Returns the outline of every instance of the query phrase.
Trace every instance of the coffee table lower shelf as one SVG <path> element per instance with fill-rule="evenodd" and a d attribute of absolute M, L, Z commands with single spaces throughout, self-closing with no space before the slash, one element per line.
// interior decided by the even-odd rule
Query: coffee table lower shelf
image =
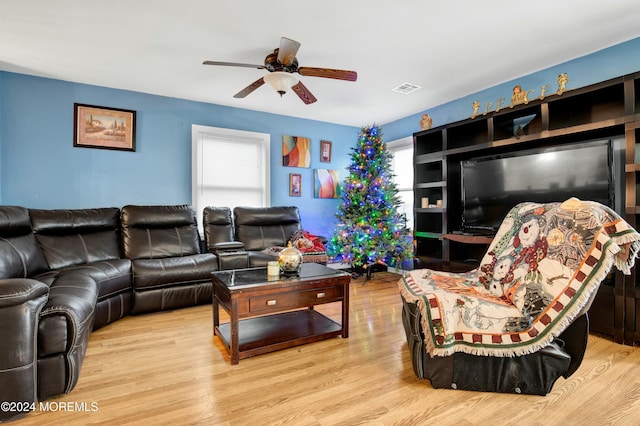
<path fill-rule="evenodd" d="M 238 321 L 238 358 L 242 359 L 257 355 L 318 341 L 342 335 L 343 333 L 342 325 L 312 309 L 303 309 L 259 317 L 249 318 Z M 223 323 L 216 328 L 215 332 L 223 341 L 230 353 L 230 323 Z"/>

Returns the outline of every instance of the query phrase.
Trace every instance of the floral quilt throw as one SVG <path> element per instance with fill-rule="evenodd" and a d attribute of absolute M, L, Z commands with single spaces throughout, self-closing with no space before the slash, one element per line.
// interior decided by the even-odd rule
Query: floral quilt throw
<path fill-rule="evenodd" d="M 425 337 L 426 350 L 433 356 L 446 356 L 458 351 L 476 355 L 505 356 L 517 356 L 534 352 L 546 346 L 557 336 L 580 314 L 589 307 L 595 292 L 614 266 L 628 275 L 640 250 L 640 235 L 613 210 L 599 203 L 572 198 L 562 203 L 539 204 L 535 203 L 523 203 L 516 206 L 508 213 L 478 268 L 470 272 L 458 274 L 422 269 L 407 272 L 398 283 L 400 293 L 406 301 L 417 303 L 422 315 L 422 326 Z"/>

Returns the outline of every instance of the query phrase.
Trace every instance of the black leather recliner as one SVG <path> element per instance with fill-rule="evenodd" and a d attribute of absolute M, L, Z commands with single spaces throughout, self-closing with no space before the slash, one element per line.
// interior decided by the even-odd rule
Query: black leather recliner
<path fill-rule="evenodd" d="M 418 378 L 430 380 L 432 387 L 436 388 L 544 395 L 550 392 L 557 379 L 561 377 L 568 378 L 577 370 L 583 359 L 587 344 L 589 323 L 586 311 L 572 322 L 570 326 L 548 346 L 531 354 L 512 357 L 487 357 L 458 352 L 448 356 L 431 356 L 425 349 L 424 336 L 421 324 L 422 317 L 416 303 L 410 303 L 401 297 L 403 303 L 402 318 L 410 353 L 414 372 Z"/>
<path fill-rule="evenodd" d="M 131 260 L 121 258 L 120 241 L 120 208 L 98 208 L 93 209 L 52 210 L 30 209 L 29 213 L 34 234 L 50 270 L 46 273 L 38 275 L 38 279 L 51 285 L 58 279 L 69 279 L 64 277 L 69 274 L 77 275 L 94 281 L 97 287 L 98 295 L 95 308 L 93 331 L 129 314 L 131 310 Z"/>
<path fill-rule="evenodd" d="M 72 269 L 51 270 L 32 230 L 30 211 L 21 207 L 3 206 L 0 210 L 0 278 L 5 283 L 13 283 L 15 279 L 32 278 L 45 284 L 49 290 L 48 298 L 39 314 L 37 333 L 37 393 L 39 401 L 69 391 L 75 386 L 85 354 L 88 337 L 93 327 L 95 308 L 98 292 L 96 282 L 91 276 L 84 274 L 75 274 Z M 69 256 L 75 260 L 75 253 L 68 244 L 56 248 L 64 252 L 69 250 Z M 0 359 L 11 354 L 3 349 L 0 353 Z M 20 331 L 10 327 L 11 333 L 19 335 Z M 6 292 L 6 287 L 0 286 L 2 292 Z M 24 333 L 27 339 L 30 334 Z M 78 227 L 83 228 L 80 222 Z"/>
<path fill-rule="evenodd" d="M 522 203 L 513 207 L 506 217 L 477 268 L 466 273 L 454 273 L 425 269 L 406 271 L 398 283 L 403 306 L 403 321 L 414 370 L 418 377 L 429 379 L 435 388 L 546 395 L 559 377 L 569 378 L 578 368 L 584 357 L 589 331 L 588 312 L 603 281 L 613 275 L 613 267 L 629 276 L 640 251 L 640 234 L 613 210 L 599 203 L 572 198 L 562 203 Z"/>
<path fill-rule="evenodd" d="M 272 247 L 285 247 L 293 234 L 302 229 L 299 209 L 295 206 L 274 206 L 272 207 L 234 207 L 232 217 L 230 209 L 218 207 L 205 207 L 203 213 L 203 220 L 205 244 L 208 250 L 219 255 L 219 259 L 223 262 L 229 261 L 225 265 L 221 265 L 221 269 L 232 269 L 244 265 L 251 267 L 265 267 L 268 262 L 276 258 L 272 255 L 262 251 Z M 237 257 L 227 259 L 234 252 Z"/>
<path fill-rule="evenodd" d="M 211 302 L 211 288 L 210 273 L 218 268 L 216 256 L 210 253 L 201 253 L 200 239 L 194 210 L 189 206 L 137 206 L 129 205 L 123 207 L 121 214 L 123 255 L 132 261 L 133 279 L 133 304 L 131 313 L 138 314 Z"/>
<path fill-rule="evenodd" d="M 274 256 L 261 252 L 265 249 L 272 247 L 285 247 L 293 234 L 301 228 L 301 220 L 298 207 L 294 206 L 278 206 L 274 207 L 234 207 L 234 223 L 235 239 L 243 243 L 246 250 L 249 254 L 249 263 L 251 267 L 266 266 L 268 261 L 273 260 Z"/>

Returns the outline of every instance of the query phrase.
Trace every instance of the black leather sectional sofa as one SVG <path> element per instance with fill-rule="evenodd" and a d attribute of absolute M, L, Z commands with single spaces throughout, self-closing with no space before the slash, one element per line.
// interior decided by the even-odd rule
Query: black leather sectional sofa
<path fill-rule="evenodd" d="M 236 208 L 233 217 L 230 209 L 209 207 L 203 212 L 204 240 L 199 237 L 195 211 L 188 205 L 146 206 L 127 205 L 121 208 L 54 210 L 28 209 L 16 206 L 0 206 L 0 365 L 0 401 L 37 401 L 71 391 L 77 382 L 91 331 L 129 315 L 193 306 L 211 301 L 210 273 L 221 266 L 225 269 L 263 265 L 272 258 L 259 251 L 273 245 L 284 245 L 293 232 L 301 228 L 298 207 Z M 22 413 L 1 412 L 0 421 Z"/>

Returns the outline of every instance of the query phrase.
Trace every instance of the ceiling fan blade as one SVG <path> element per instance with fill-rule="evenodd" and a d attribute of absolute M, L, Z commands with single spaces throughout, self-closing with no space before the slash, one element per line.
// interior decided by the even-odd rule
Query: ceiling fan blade
<path fill-rule="evenodd" d="M 279 45 L 277 60 L 282 64 L 286 66 L 291 65 L 294 60 L 298 50 L 300 46 L 300 43 L 294 40 L 285 37 L 281 37 L 280 46 Z"/>
<path fill-rule="evenodd" d="M 353 71 L 323 68 L 305 67 L 301 67 L 297 70 L 300 75 L 307 76 L 329 78 L 348 81 L 357 81 L 357 72 Z"/>
<path fill-rule="evenodd" d="M 266 67 L 263 65 L 252 64 L 240 63 L 228 62 L 212 61 L 208 61 L 208 60 L 203 62 L 204 65 L 210 65 L 227 66 L 244 67 L 260 69 L 264 69 Z"/>
<path fill-rule="evenodd" d="M 243 98 L 245 97 L 264 84 L 264 80 L 262 77 L 257 80 L 246 87 L 236 94 L 235 93 L 234 98 Z"/>
<path fill-rule="evenodd" d="M 302 82 L 299 81 L 296 85 L 292 86 L 292 90 L 296 93 L 305 104 L 310 104 L 316 102 L 317 100 L 313 94 L 304 86 Z"/>

